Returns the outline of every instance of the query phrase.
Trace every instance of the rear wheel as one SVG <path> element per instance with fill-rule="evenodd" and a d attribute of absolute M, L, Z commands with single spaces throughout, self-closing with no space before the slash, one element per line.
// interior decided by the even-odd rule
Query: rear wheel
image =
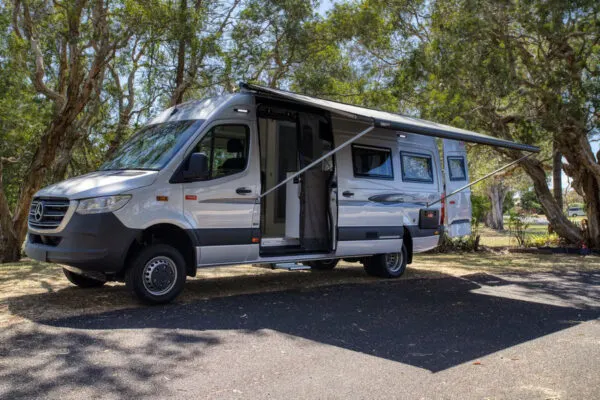
<path fill-rule="evenodd" d="M 381 254 L 370 257 L 365 260 L 364 265 L 365 270 L 369 275 L 387 278 L 396 278 L 401 276 L 405 272 L 407 264 L 407 251 L 404 243 L 400 252 L 396 253 Z"/>
<path fill-rule="evenodd" d="M 327 260 L 321 260 L 311 261 L 307 263 L 311 268 L 313 270 L 330 270 L 334 269 L 337 265 L 339 261 L 338 259 L 329 259 Z"/>
<path fill-rule="evenodd" d="M 153 244 L 141 250 L 134 260 L 126 274 L 126 286 L 141 300 L 149 304 L 162 304 L 170 302 L 177 297 L 184 287 L 186 276 L 185 260 L 179 251 L 173 247 L 165 244 Z"/>
<path fill-rule="evenodd" d="M 92 278 L 82 275 L 78 274 L 64 268 L 63 267 L 63 272 L 67 279 L 72 283 L 77 286 L 81 288 L 95 288 L 100 287 L 104 285 L 106 281 L 104 280 L 100 280 Z"/>

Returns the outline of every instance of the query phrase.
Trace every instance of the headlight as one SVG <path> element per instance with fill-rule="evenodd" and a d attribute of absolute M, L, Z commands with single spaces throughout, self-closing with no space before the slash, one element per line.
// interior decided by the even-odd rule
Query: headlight
<path fill-rule="evenodd" d="M 96 214 L 116 211 L 124 206 L 130 199 L 132 195 L 116 195 L 114 196 L 108 196 L 92 198 L 80 200 L 76 212 L 80 214 Z"/>

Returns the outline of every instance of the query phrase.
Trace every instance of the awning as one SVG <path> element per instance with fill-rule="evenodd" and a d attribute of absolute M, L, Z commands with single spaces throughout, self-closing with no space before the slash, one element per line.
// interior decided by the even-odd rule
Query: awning
<path fill-rule="evenodd" d="M 361 120 L 372 123 L 375 127 L 447 139 L 456 140 L 530 152 L 540 152 L 539 147 L 518 143 L 493 137 L 486 135 L 416 118 L 351 105 L 312 97 L 281 90 L 245 83 L 240 83 L 240 88 L 261 94 L 307 105 L 326 110 L 336 114 Z"/>

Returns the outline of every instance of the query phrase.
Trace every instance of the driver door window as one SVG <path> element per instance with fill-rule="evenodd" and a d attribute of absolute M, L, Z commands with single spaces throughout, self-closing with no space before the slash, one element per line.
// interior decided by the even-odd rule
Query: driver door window
<path fill-rule="evenodd" d="M 193 152 L 203 153 L 208 158 L 209 172 L 207 180 L 219 178 L 245 171 L 248 162 L 249 146 L 249 128 L 245 125 L 220 125 L 212 128 L 194 148 Z"/>

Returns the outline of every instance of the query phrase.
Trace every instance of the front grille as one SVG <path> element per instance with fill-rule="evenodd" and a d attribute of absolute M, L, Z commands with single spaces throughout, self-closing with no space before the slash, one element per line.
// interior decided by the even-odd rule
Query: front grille
<path fill-rule="evenodd" d="M 61 237 L 57 236 L 52 236 L 33 234 L 29 234 L 29 239 L 31 243 L 48 245 L 49 246 L 55 247 L 59 245 L 62 239 Z"/>
<path fill-rule="evenodd" d="M 69 200 L 61 198 L 35 198 L 32 202 L 30 208 L 28 221 L 30 226 L 37 229 L 55 229 L 60 225 L 69 207 Z"/>

